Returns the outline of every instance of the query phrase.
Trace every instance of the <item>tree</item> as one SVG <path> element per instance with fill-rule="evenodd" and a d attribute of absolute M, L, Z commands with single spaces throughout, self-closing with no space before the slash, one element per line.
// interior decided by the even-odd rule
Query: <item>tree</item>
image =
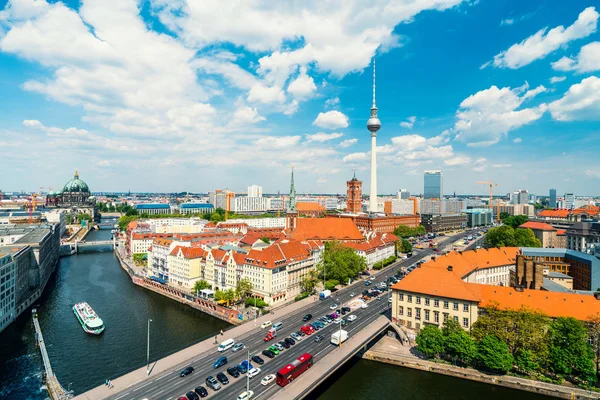
<path fill-rule="evenodd" d="M 519 228 L 515 229 L 508 225 L 504 225 L 499 227 L 489 229 L 485 236 L 486 247 L 541 247 L 541 242 L 536 238 L 531 229 Z"/>
<path fill-rule="evenodd" d="M 70 225 L 72 222 L 72 218 L 71 214 L 67 214 L 65 218 L 65 221 L 66 225 Z"/>
<path fill-rule="evenodd" d="M 506 218 L 502 219 L 503 224 L 509 226 L 510 226 L 514 229 L 515 229 L 528 221 L 528 216 L 524 215 L 516 215 L 512 216 L 507 216 Z"/>
<path fill-rule="evenodd" d="M 592 348 L 587 341 L 588 338 L 586 329 L 582 322 L 570 317 L 558 317 L 549 326 L 548 333 L 550 364 L 551 370 L 559 374 L 577 376 L 585 381 L 590 381 L 594 375 L 594 356 Z"/>
<path fill-rule="evenodd" d="M 353 278 L 366 269 L 366 262 L 364 258 L 360 256 L 351 248 L 345 246 L 339 242 L 326 242 L 322 261 L 317 267 L 321 277 L 325 276 L 326 279 L 334 279 L 344 283 L 348 282 L 349 278 Z"/>
<path fill-rule="evenodd" d="M 317 281 L 316 272 L 315 270 L 311 270 L 302 280 L 301 284 L 302 290 L 302 292 L 307 293 L 312 293 L 314 290 L 316 286 Z"/>
<path fill-rule="evenodd" d="M 225 298 L 225 291 L 221 290 L 216 290 L 214 294 L 214 297 L 215 301 L 219 302 L 220 301 L 226 301 Z"/>
<path fill-rule="evenodd" d="M 600 373 L 600 314 L 589 315 L 587 326 L 588 331 L 588 335 L 592 342 L 592 346 L 594 353 L 595 360 L 596 366 L 596 370 L 597 378 Z"/>
<path fill-rule="evenodd" d="M 418 350 L 427 356 L 432 357 L 439 358 L 440 354 L 443 354 L 445 350 L 444 343 L 444 336 L 441 330 L 437 326 L 433 325 L 427 325 L 422 328 L 416 338 L 416 342 L 418 346 Z"/>
<path fill-rule="evenodd" d="M 538 370 L 540 367 L 533 352 L 529 350 L 523 350 L 519 351 L 515 359 L 515 363 L 518 371 L 526 375 L 528 375 Z"/>
<path fill-rule="evenodd" d="M 77 217 L 78 222 L 81 223 L 81 221 L 92 221 L 92 217 L 89 214 L 85 213 L 80 213 L 82 214 L 78 214 Z"/>
<path fill-rule="evenodd" d="M 423 225 L 419 225 L 418 227 L 414 228 L 409 227 L 405 225 L 399 225 L 394 231 L 394 235 L 395 235 L 401 238 L 407 238 L 422 235 L 426 233 L 426 231 Z"/>
<path fill-rule="evenodd" d="M 199 292 L 205 289 L 210 289 L 211 287 L 211 285 L 205 280 L 199 280 L 195 282 L 194 288 L 194 292 Z"/>
<path fill-rule="evenodd" d="M 540 240 L 536 238 L 532 230 L 528 228 L 516 228 L 514 234 L 515 238 L 516 246 L 523 247 L 542 247 L 542 244 Z"/>
<path fill-rule="evenodd" d="M 268 244 L 272 243 L 271 242 L 271 240 L 269 238 L 265 237 L 261 237 L 260 240 L 265 243 Z"/>
<path fill-rule="evenodd" d="M 253 286 L 252 282 L 247 278 L 243 278 L 237 283 L 235 293 L 237 298 L 244 300 L 246 298 L 250 295 L 252 294 Z"/>
<path fill-rule="evenodd" d="M 399 248 L 400 252 L 405 253 L 411 253 L 413 248 L 411 243 L 407 240 L 403 238 L 400 242 L 399 244 Z"/>
<path fill-rule="evenodd" d="M 235 301 L 236 295 L 236 293 L 234 289 L 228 289 L 224 291 L 223 298 L 227 303 L 227 305 L 228 305 Z"/>
<path fill-rule="evenodd" d="M 130 208 L 125 212 L 125 216 L 134 216 L 138 215 L 138 211 L 136 209 Z"/>
<path fill-rule="evenodd" d="M 486 335 L 477 343 L 477 359 L 481 366 L 486 369 L 494 372 L 505 373 L 512 369 L 513 365 L 513 357 L 505 343 L 493 335 Z"/>
<path fill-rule="evenodd" d="M 444 345 L 447 355 L 451 357 L 453 361 L 463 365 L 468 365 L 475 357 L 477 353 L 477 349 L 475 343 L 469 334 L 465 332 L 461 327 L 459 331 L 449 331 L 449 333 L 444 339 Z"/>
<path fill-rule="evenodd" d="M 255 306 L 259 308 L 263 308 L 268 306 L 268 305 L 263 299 L 257 298 L 251 297 L 253 298 L 247 298 L 245 302 L 245 305 L 248 307 L 253 307 Z"/>
<path fill-rule="evenodd" d="M 444 323 L 442 330 L 444 336 L 448 336 L 455 333 L 463 332 L 463 330 L 460 326 L 458 322 L 453 319 L 448 318 Z"/>

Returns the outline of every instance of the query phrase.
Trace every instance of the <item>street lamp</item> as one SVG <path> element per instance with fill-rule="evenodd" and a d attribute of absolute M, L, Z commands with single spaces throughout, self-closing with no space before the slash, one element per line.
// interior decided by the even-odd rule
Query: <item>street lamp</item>
<path fill-rule="evenodd" d="M 149 364 L 150 344 L 150 322 L 154 321 L 153 320 L 149 318 L 148 319 L 147 340 L 147 375 L 151 374 L 150 373 Z"/>

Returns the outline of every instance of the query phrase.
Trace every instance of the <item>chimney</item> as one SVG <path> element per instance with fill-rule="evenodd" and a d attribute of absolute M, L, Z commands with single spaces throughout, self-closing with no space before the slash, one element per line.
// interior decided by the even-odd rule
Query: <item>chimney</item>
<path fill-rule="evenodd" d="M 447 268 L 448 271 L 451 272 L 453 271 L 453 266 L 451 265 L 450 264 Z"/>

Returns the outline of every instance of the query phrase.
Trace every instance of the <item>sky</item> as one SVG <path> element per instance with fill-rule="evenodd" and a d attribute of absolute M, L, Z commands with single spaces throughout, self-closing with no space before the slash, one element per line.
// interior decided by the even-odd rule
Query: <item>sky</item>
<path fill-rule="evenodd" d="M 423 171 L 442 169 L 445 193 L 486 193 L 488 188 L 476 182 L 494 180 L 497 194 L 522 188 L 543 196 L 551 188 L 580 195 L 600 195 L 600 34 L 597 29 L 600 8 L 594 0 L 376 0 L 348 1 L 84 0 L 78 1 L 0 0 L 0 139 L 2 174 L 0 190 L 58 190 L 77 170 L 93 191 L 202 192 L 226 188 L 243 194 L 251 183 L 263 186 L 265 193 L 288 192 L 292 165 L 298 193 L 344 193 L 354 170 L 366 194 L 369 187 L 370 134 L 366 128 L 372 102 L 373 58 L 377 61 L 376 101 L 382 126 L 377 135 L 378 188 L 381 195 L 405 188 L 414 194 L 423 192 Z"/>

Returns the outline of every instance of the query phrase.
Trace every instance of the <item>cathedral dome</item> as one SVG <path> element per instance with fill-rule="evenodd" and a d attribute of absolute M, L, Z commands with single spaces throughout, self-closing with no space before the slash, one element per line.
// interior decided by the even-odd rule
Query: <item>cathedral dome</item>
<path fill-rule="evenodd" d="M 83 181 L 79 177 L 78 173 L 76 172 L 73 179 L 72 179 L 65 184 L 62 191 L 64 193 L 90 193 L 88 185 Z"/>

